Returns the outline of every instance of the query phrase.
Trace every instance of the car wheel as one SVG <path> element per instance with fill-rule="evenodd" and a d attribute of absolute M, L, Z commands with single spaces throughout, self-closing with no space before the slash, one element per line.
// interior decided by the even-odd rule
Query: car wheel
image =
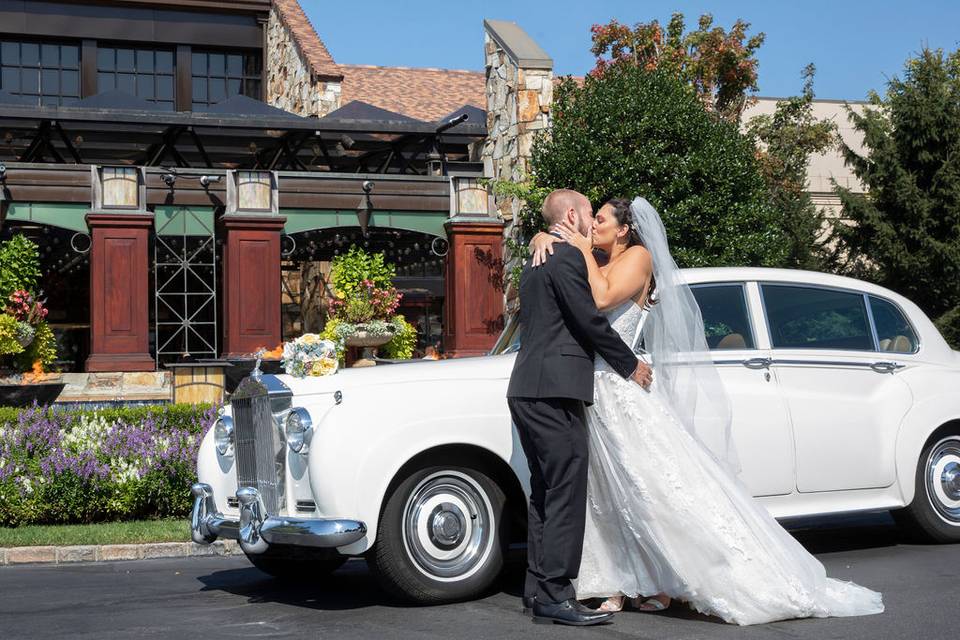
<path fill-rule="evenodd" d="M 399 599 L 420 604 L 436 604 L 472 598 L 486 591 L 498 576 L 503 565 L 504 546 L 509 539 L 505 532 L 504 493 L 488 475 L 479 470 L 465 467 L 430 467 L 414 473 L 401 482 L 388 498 L 381 517 L 376 543 L 368 557 L 371 567 L 385 590 Z"/>
<path fill-rule="evenodd" d="M 270 545 L 266 552 L 259 554 L 248 554 L 247 558 L 257 568 L 275 578 L 286 581 L 312 580 L 330 574 L 344 564 L 348 558 L 332 549 L 322 549 L 308 548 L 291 545 Z"/>
<path fill-rule="evenodd" d="M 929 541 L 943 543 L 960 542 L 960 435 L 955 434 L 936 439 L 927 444 L 920 457 L 915 478 L 916 486 L 914 498 L 909 506 L 893 513 L 898 522 L 920 537 Z"/>

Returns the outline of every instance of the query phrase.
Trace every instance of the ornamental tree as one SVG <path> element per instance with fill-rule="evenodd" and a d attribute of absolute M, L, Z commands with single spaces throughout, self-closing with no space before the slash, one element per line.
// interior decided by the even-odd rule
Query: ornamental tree
<path fill-rule="evenodd" d="M 621 65 L 635 66 L 648 70 L 661 69 L 690 85 L 708 110 L 731 122 L 738 122 L 743 110 L 749 103 L 748 92 L 757 90 L 757 61 L 755 54 L 766 36 L 762 33 L 747 37 L 748 23 L 738 19 L 729 31 L 713 25 L 713 17 L 707 13 L 700 17 L 697 29 L 684 34 L 685 19 L 682 13 L 674 13 L 665 28 L 656 20 L 631 27 L 614 20 L 606 24 L 592 26 L 592 51 L 597 60 L 591 75 L 603 75 L 609 68 Z"/>
<path fill-rule="evenodd" d="M 848 108 L 848 118 L 863 135 L 867 154 L 861 156 L 845 144 L 842 148 L 846 162 L 868 190 L 864 195 L 836 186 L 842 205 L 842 220 L 832 228 L 835 245 L 834 263 L 839 271 L 874 281 L 908 296 L 936 320 L 948 339 L 952 336 L 954 347 L 960 347 L 960 50 L 949 53 L 924 48 L 917 57 L 908 59 L 901 76 L 889 80 L 884 97 L 872 92 L 869 99 L 872 106 L 859 115 Z"/>

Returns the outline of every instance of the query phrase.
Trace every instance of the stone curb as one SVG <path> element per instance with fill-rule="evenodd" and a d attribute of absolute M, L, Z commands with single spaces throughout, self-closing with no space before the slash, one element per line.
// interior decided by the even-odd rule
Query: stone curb
<path fill-rule="evenodd" d="M 201 545 L 191 542 L 181 542 L 105 545 L 59 546 L 44 546 L 0 548 L 0 566 L 30 564 L 68 564 L 80 562 L 91 562 L 191 557 L 196 556 L 226 556 L 243 554 L 237 542 L 232 540 L 221 540 L 208 545 Z"/>

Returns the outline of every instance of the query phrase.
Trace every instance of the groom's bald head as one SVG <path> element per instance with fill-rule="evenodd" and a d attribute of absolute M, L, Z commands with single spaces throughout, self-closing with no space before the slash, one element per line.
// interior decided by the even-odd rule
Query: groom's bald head
<path fill-rule="evenodd" d="M 583 233 L 588 233 L 592 216 L 592 209 L 589 201 L 582 193 L 569 189 L 558 189 L 551 192 L 545 199 L 542 206 L 542 216 L 548 225 L 554 225 L 565 220 L 575 226 Z"/>

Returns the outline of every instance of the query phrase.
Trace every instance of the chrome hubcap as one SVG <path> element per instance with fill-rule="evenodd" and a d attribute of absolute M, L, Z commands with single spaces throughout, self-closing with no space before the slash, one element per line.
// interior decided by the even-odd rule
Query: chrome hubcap
<path fill-rule="evenodd" d="M 960 440 L 953 438 L 947 438 L 936 445 L 929 456 L 927 463 L 926 484 L 927 494 L 933 507 L 941 518 L 953 525 L 960 525 Z"/>
<path fill-rule="evenodd" d="M 418 569 L 433 579 L 445 581 L 461 580 L 471 575 L 483 565 L 491 550 L 494 535 L 492 507 L 486 494 L 473 478 L 457 472 L 445 471 L 428 476 L 416 486 L 404 508 L 404 544 L 410 558 Z"/>

